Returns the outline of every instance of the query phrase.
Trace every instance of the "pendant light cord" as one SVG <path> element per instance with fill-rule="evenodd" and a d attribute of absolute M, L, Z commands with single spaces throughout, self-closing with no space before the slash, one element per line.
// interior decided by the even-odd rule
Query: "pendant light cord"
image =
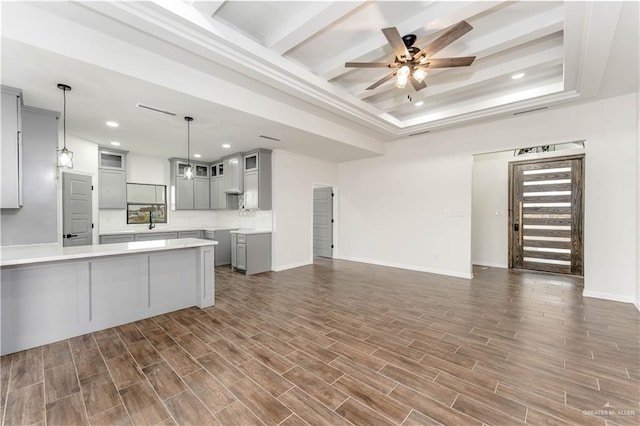
<path fill-rule="evenodd" d="M 188 125 L 188 164 L 190 167 L 190 120 L 187 121 Z"/>
<path fill-rule="evenodd" d="M 63 87 L 63 138 L 63 147 L 66 151 L 66 93 L 67 89 Z"/>

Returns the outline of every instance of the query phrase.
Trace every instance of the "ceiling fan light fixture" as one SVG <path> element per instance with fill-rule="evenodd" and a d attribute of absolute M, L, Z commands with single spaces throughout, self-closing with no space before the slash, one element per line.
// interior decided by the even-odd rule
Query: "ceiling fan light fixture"
<path fill-rule="evenodd" d="M 410 72 L 410 68 L 406 65 L 403 65 L 398 71 L 396 77 L 397 75 L 396 87 L 400 88 L 404 88 L 407 84 Z"/>
<path fill-rule="evenodd" d="M 420 83 L 424 81 L 424 80 L 428 74 L 424 69 L 420 68 L 416 68 L 413 73 L 413 77 L 416 81 Z"/>
<path fill-rule="evenodd" d="M 525 76 L 525 73 L 522 72 L 511 75 L 513 76 L 510 77 L 515 80 L 520 79 Z"/>

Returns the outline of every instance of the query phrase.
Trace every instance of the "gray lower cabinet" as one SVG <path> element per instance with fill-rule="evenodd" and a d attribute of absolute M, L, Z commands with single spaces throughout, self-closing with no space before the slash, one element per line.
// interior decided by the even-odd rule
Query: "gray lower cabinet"
<path fill-rule="evenodd" d="M 101 169 L 99 172 L 99 207 L 103 209 L 126 209 L 126 179 L 124 171 L 112 170 L 105 170 Z"/>
<path fill-rule="evenodd" d="M 116 234 L 112 235 L 100 235 L 100 244 L 120 243 L 129 242 L 133 242 L 135 238 L 135 234 Z"/>
<path fill-rule="evenodd" d="M 271 270 L 271 233 L 251 234 L 231 233 L 231 244 L 232 270 L 241 270 L 247 275 L 255 274 Z"/>
<path fill-rule="evenodd" d="M 135 241 L 148 241 L 168 239 L 174 239 L 178 238 L 177 232 L 153 232 L 149 233 L 135 234 Z"/>
<path fill-rule="evenodd" d="M 214 252 L 215 260 L 215 266 L 230 265 L 231 263 L 231 237 L 230 230 L 205 231 L 205 239 L 215 240 L 219 243 L 215 248 Z"/>
<path fill-rule="evenodd" d="M 177 237 L 180 238 L 203 238 L 203 231 L 199 230 L 193 230 L 191 231 L 179 231 Z"/>

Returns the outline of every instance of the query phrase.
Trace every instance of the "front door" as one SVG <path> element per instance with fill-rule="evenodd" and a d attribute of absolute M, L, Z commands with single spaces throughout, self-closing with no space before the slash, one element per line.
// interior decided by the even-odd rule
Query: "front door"
<path fill-rule="evenodd" d="M 325 187 L 323 188 L 315 188 L 313 191 L 314 195 L 313 202 L 313 256 L 332 257 L 333 239 L 333 192 L 331 187 Z"/>
<path fill-rule="evenodd" d="M 63 180 L 62 184 L 63 196 L 63 247 L 71 246 L 92 245 L 92 176 L 63 172 L 62 174 Z"/>
<path fill-rule="evenodd" d="M 557 158 L 514 162 L 510 164 L 510 203 L 509 212 L 510 240 L 509 244 L 510 252 L 509 267 L 583 276 L 583 165 L 584 155 Z"/>

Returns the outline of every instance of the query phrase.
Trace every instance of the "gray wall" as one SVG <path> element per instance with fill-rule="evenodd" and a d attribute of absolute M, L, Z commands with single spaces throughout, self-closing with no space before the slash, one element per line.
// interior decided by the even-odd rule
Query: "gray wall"
<path fill-rule="evenodd" d="M 57 233 L 57 189 L 56 152 L 58 137 L 58 113 L 30 107 L 24 107 L 22 111 L 23 143 L 23 207 L 16 209 L 0 209 L 1 216 L 0 231 L 0 242 L 1 246 L 10 245 L 46 243 L 54 243 L 58 242 Z"/>

